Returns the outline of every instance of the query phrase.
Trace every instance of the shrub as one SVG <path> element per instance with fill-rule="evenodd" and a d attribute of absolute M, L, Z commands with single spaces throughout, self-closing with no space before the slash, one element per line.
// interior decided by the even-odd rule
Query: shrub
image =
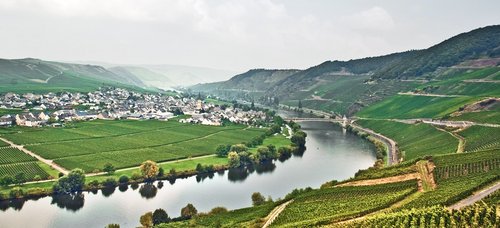
<path fill-rule="evenodd" d="M 23 190 L 19 187 L 14 187 L 14 189 L 13 187 L 9 193 L 10 198 L 21 198 L 25 195 L 24 194 Z"/>
<path fill-rule="evenodd" d="M 107 178 L 102 184 L 104 184 L 102 185 L 109 188 L 110 187 L 116 187 L 117 183 L 115 179 L 116 178 L 109 177 L 111 178 Z"/>
<path fill-rule="evenodd" d="M 124 175 L 123 175 L 119 177 L 119 183 L 122 184 L 126 184 L 130 181 L 129 180 L 128 176 Z"/>

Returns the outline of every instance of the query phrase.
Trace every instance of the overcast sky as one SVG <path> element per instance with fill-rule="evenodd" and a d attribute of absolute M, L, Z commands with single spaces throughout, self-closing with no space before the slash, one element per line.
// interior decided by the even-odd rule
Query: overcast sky
<path fill-rule="evenodd" d="M 113 63 L 156 64 L 176 64 L 242 71 L 252 68 L 305 68 L 329 60 L 346 60 L 412 49 L 426 48 L 459 33 L 492 24 L 500 24 L 500 1 L 416 0 L 373 1 L 293 0 L 143 0 L 0 0 L 0 58 L 17 58 L 32 57 L 50 60 L 82 61 L 101 61 Z"/>

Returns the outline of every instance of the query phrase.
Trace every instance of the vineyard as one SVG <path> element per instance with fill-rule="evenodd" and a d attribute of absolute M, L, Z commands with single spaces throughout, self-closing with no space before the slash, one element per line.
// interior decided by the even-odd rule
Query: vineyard
<path fill-rule="evenodd" d="M 345 226 L 362 228 L 367 227 L 427 227 L 431 228 L 444 227 L 496 227 L 500 221 L 500 217 L 496 214 L 497 208 L 496 206 L 489 206 L 482 203 L 478 203 L 458 211 L 454 210 L 450 211 L 443 207 L 436 206 L 427 208 L 407 210 L 386 214 L 382 214 L 367 218 L 359 221 L 355 221 L 348 224 L 335 225 L 332 227 L 345 227 Z"/>
<path fill-rule="evenodd" d="M 472 152 L 459 154 L 453 154 L 441 156 L 437 156 L 433 158 L 434 161 L 437 166 L 434 172 L 435 176 L 438 180 L 469 175 L 470 174 L 488 172 L 500 169 L 500 150 L 493 150 L 489 151 Z"/>
<path fill-rule="evenodd" d="M 500 149 L 500 128 L 488 127 L 476 126 L 472 126 L 467 129 L 458 133 L 466 138 L 465 151 L 470 152 L 474 152 L 478 151 L 496 149 Z"/>
<path fill-rule="evenodd" d="M 33 161 L 37 161 L 37 159 L 15 148 L 9 147 L 3 147 L 5 148 L 0 148 L 0 165 L 5 164 L 17 163 L 24 162 Z"/>
<path fill-rule="evenodd" d="M 272 224 L 272 226 L 276 226 L 299 227 L 320 225 L 361 216 L 387 207 L 417 191 L 417 184 L 415 180 L 389 184 L 369 186 L 343 187 L 328 188 L 317 190 L 313 190 L 301 193 L 296 197 L 294 197 L 294 202 L 288 205 Z"/>
<path fill-rule="evenodd" d="M 202 214 L 190 220 L 186 221 L 167 223 L 157 226 L 158 228 L 183 227 L 259 227 L 260 223 L 263 221 L 260 219 L 266 217 L 273 209 L 279 203 L 268 203 L 258 206 L 239 209 L 231 211 L 217 213 L 215 214 L 207 213 L 209 214 Z"/>
<path fill-rule="evenodd" d="M 81 168 L 88 172 L 100 171 L 106 163 L 110 163 L 117 168 L 135 167 L 145 160 L 153 160 L 157 162 L 169 161 L 179 159 L 204 155 L 214 154 L 216 147 L 220 144 L 235 144 L 249 141 L 255 137 L 264 134 L 266 129 L 250 128 L 240 125 L 236 125 L 224 127 L 184 124 L 179 123 L 176 119 L 169 121 L 95 121 L 78 123 L 62 128 L 27 129 L 22 131 L 11 132 L 2 136 L 19 144 L 23 144 L 30 150 L 45 158 L 50 159 L 67 169 Z"/>
<path fill-rule="evenodd" d="M 449 134 L 438 130 L 432 126 L 427 124 L 407 124 L 398 122 L 378 120 L 358 120 L 357 123 L 366 128 L 371 129 L 388 137 L 396 141 L 400 150 L 404 153 L 404 160 L 410 160 L 422 157 L 426 155 L 433 155 L 453 153 L 455 152 L 459 141 Z"/>
<path fill-rule="evenodd" d="M 14 176 L 19 173 L 24 173 L 25 177 L 27 180 L 31 180 L 36 176 L 40 177 L 40 179 L 47 179 L 50 175 L 40 167 L 37 162 L 26 162 L 24 163 L 4 164 L 0 165 L 0 177 L 6 175 Z"/>
<path fill-rule="evenodd" d="M 407 209 L 425 207 L 437 205 L 447 206 L 457 202 L 462 199 L 471 195 L 475 191 L 480 189 L 495 181 L 500 180 L 500 169 L 498 169 L 487 172 L 469 174 L 465 176 L 459 176 L 451 178 L 437 180 L 437 188 L 433 191 L 425 192 L 419 197 L 415 199 L 402 207 Z"/>

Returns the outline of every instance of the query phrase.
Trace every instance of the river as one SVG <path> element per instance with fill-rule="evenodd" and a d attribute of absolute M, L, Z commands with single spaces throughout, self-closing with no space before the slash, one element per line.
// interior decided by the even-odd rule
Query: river
<path fill-rule="evenodd" d="M 251 193 L 259 192 L 274 199 L 283 197 L 294 189 L 309 187 L 318 188 L 323 183 L 334 179 L 341 180 L 351 177 L 360 169 L 371 167 L 376 160 L 373 146 L 368 142 L 350 133 L 346 133 L 341 128 L 330 123 L 320 122 L 303 122 L 301 127 L 308 135 L 306 142 L 306 150 L 302 153 L 294 155 L 286 161 L 278 161 L 249 170 L 237 170 L 227 171 L 204 177 L 193 177 L 176 180 L 174 184 L 166 181 L 152 185 L 129 186 L 110 190 L 91 192 L 84 192 L 80 197 L 70 198 L 64 198 L 44 197 L 37 200 L 6 202 L 0 203 L 0 227 L 103 227 L 110 223 L 117 223 L 124 227 L 139 227 L 139 217 L 146 212 L 161 208 L 165 209 L 172 218 L 180 215 L 180 209 L 190 202 L 201 212 L 206 212 L 216 206 L 223 206 L 229 209 L 234 209 L 251 206 Z"/>

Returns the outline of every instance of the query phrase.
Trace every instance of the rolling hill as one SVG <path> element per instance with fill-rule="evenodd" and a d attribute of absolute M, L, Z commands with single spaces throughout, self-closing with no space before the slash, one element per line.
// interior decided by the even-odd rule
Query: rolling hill
<path fill-rule="evenodd" d="M 264 103 L 271 97 L 278 98 L 281 104 L 296 107 L 300 101 L 304 107 L 343 114 L 352 115 L 365 107 L 401 92 L 406 92 L 418 88 L 425 87 L 425 83 L 432 81 L 446 79 L 450 88 L 462 85 L 462 81 L 448 80 L 456 75 L 461 75 L 472 69 L 498 66 L 500 62 L 500 24 L 476 29 L 469 32 L 460 34 L 424 50 L 414 50 L 382 56 L 345 61 L 327 61 L 307 69 L 298 71 L 277 80 L 270 73 L 264 74 L 265 71 L 274 72 L 278 70 L 252 70 L 244 74 L 236 76 L 225 82 L 197 85 L 190 88 L 195 91 L 201 91 L 217 95 L 227 99 L 245 100 L 256 99 Z M 269 77 L 272 83 L 259 83 L 260 82 L 267 82 Z"/>
<path fill-rule="evenodd" d="M 47 61 L 30 58 L 24 59 L 0 59 L 0 92 L 5 92 L 9 91 L 18 92 L 28 91 L 32 92 L 37 91 L 60 91 L 64 90 L 85 91 L 92 90 L 104 85 L 113 86 L 133 87 L 140 88 L 145 87 L 141 80 L 132 75 L 115 74 L 101 66 L 91 65 L 66 63 Z"/>

